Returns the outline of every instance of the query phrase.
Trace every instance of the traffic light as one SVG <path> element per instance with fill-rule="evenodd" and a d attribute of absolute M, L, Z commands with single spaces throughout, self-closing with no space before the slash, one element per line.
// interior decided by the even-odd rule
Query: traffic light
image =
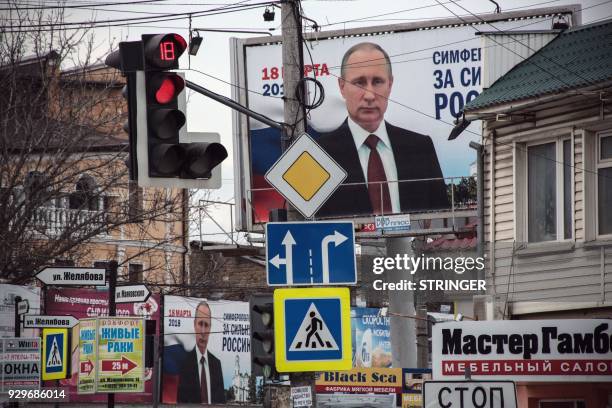
<path fill-rule="evenodd" d="M 252 375 L 256 376 L 263 375 L 265 379 L 270 379 L 278 376 L 275 368 L 274 337 L 274 328 L 273 299 L 271 295 L 252 295 L 250 299 L 250 317 L 251 339 Z"/>
<path fill-rule="evenodd" d="M 181 143 L 181 132 L 185 132 L 186 117 L 185 112 L 185 104 L 180 102 L 184 96 L 185 81 L 179 74 L 167 71 L 178 68 L 178 60 L 187 47 L 186 41 L 178 34 L 142 35 L 142 45 L 144 64 L 148 166 L 148 176 L 152 178 L 211 179 L 211 171 L 227 157 L 227 152 L 223 145 L 215 142 L 203 143 Z"/>
<path fill-rule="evenodd" d="M 122 90 L 122 96 L 126 99 L 128 110 L 128 119 L 123 125 L 123 130 L 129 134 L 129 156 L 125 163 L 129 169 L 130 180 L 137 180 L 137 165 L 136 142 L 137 130 L 136 126 L 137 120 L 137 88 L 136 71 L 142 68 L 142 54 L 140 41 L 132 41 L 130 42 L 121 42 L 118 50 L 108 55 L 105 61 L 106 65 L 113 67 L 121 71 L 125 75 L 126 84 Z"/>
<path fill-rule="evenodd" d="M 221 163 L 228 155 L 226 149 L 220 142 L 220 136 L 215 133 L 203 133 L 187 132 L 186 119 L 186 102 L 185 81 L 182 74 L 169 71 L 178 68 L 178 61 L 187 46 L 186 41 L 179 34 L 157 34 L 155 35 L 143 35 L 141 41 L 120 42 L 118 50 L 108 55 L 106 59 L 107 65 L 121 70 L 126 79 L 127 84 L 122 93 L 127 100 L 129 119 L 123 128 L 129 133 L 130 147 L 130 156 L 126 162 L 130 170 L 130 179 L 137 180 L 139 185 L 145 187 L 196 188 L 217 189 L 221 187 Z"/>

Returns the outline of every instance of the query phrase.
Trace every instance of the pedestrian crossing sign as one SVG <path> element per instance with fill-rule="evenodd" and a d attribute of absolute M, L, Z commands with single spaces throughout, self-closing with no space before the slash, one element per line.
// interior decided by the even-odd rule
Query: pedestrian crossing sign
<path fill-rule="evenodd" d="M 276 367 L 278 372 L 293 372 L 339 370 L 351 370 L 352 364 L 350 305 L 350 293 L 348 288 L 327 288 L 298 288 L 276 289 L 274 293 L 274 316 Z"/>
<path fill-rule="evenodd" d="M 44 328 L 42 336 L 43 337 L 42 374 L 42 380 L 57 380 L 67 378 L 69 362 L 68 329 L 64 328 Z"/>

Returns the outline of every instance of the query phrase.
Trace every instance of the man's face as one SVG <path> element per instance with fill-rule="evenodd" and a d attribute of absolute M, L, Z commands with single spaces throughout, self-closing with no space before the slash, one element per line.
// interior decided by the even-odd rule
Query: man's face
<path fill-rule="evenodd" d="M 391 91 L 393 80 L 389 73 L 383 54 L 379 50 L 360 49 L 349 56 L 345 70 L 345 77 L 339 79 L 340 92 L 345 100 L 349 117 L 364 129 L 370 132 L 374 132 L 382 121 L 387 108 L 389 95 Z"/>
<path fill-rule="evenodd" d="M 209 336 L 211 327 L 211 317 L 210 308 L 205 305 L 201 305 L 197 307 L 194 323 L 194 327 L 196 335 L 196 344 L 201 353 L 205 353 L 207 346 Z"/>

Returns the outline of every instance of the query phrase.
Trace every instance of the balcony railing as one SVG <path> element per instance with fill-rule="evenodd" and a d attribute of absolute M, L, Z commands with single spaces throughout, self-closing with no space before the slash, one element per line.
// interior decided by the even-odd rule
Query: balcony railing
<path fill-rule="evenodd" d="M 32 222 L 32 224 L 37 232 L 45 236 L 58 236 L 68 229 L 75 230 L 75 233 L 80 235 L 89 233 L 95 230 L 98 230 L 108 224 L 108 213 L 104 211 L 97 211 L 49 207 L 40 207 L 35 210 Z"/>

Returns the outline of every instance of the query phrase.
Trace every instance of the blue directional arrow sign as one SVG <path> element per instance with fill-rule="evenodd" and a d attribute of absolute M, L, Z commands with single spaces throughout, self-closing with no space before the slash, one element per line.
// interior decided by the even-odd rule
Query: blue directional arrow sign
<path fill-rule="evenodd" d="M 352 222 L 301 222 L 285 223 L 267 223 L 266 228 L 267 281 L 269 286 L 310 285 L 314 284 L 321 285 L 356 284 L 357 278 L 355 256 L 354 227 Z"/>

